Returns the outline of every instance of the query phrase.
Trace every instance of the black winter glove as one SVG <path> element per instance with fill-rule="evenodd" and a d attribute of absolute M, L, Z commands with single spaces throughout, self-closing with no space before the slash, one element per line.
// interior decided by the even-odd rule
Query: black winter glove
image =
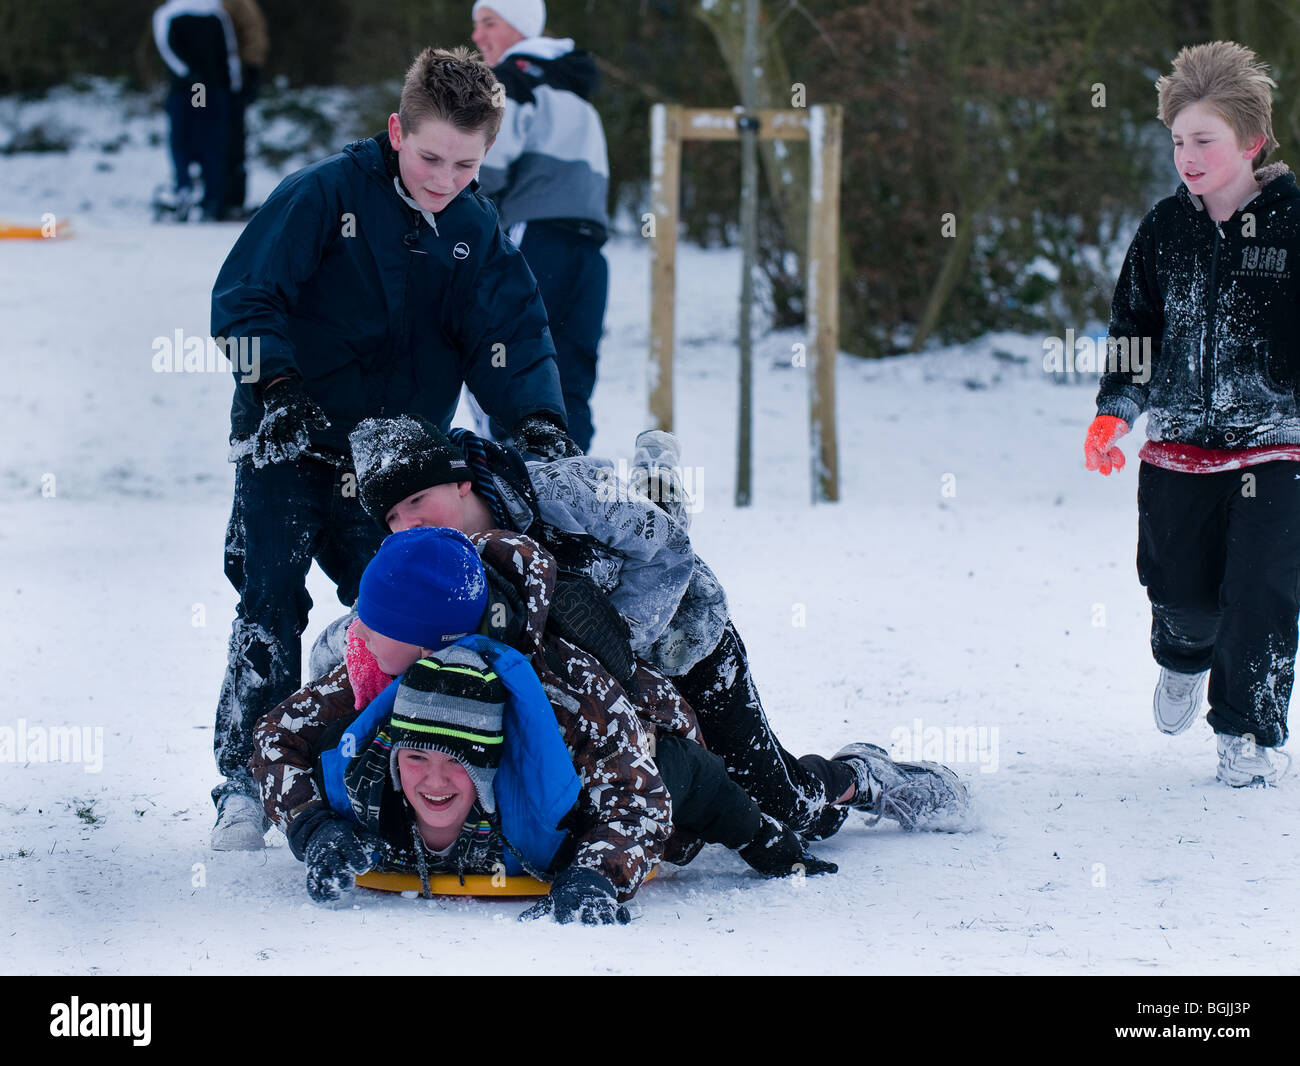
<path fill-rule="evenodd" d="M 517 449 L 545 462 L 582 455 L 582 451 L 568 435 L 567 430 L 544 414 L 531 414 L 523 418 L 513 433 L 513 440 Z"/>
<path fill-rule="evenodd" d="M 549 894 L 521 914 L 519 920 L 530 921 L 551 915 L 558 924 L 566 924 L 577 920 L 587 925 L 627 924 L 631 919 L 627 907 L 618 903 L 615 888 L 608 879 L 592 870 L 569 866 L 559 873 L 552 883 Z"/>
<path fill-rule="evenodd" d="M 630 629 L 607 596 L 593 580 L 583 575 L 564 574 L 558 579 L 547 618 L 556 633 L 596 657 L 611 675 L 634 697 L 639 695 L 632 680 L 636 664 L 630 645 Z"/>
<path fill-rule="evenodd" d="M 526 609 L 516 588 L 491 566 L 485 563 L 484 568 L 489 587 L 488 603 L 485 615 L 486 635 L 505 644 L 513 646 L 525 627 Z"/>
<path fill-rule="evenodd" d="M 808 876 L 838 872 L 837 865 L 817 858 L 806 851 L 798 835 L 765 813 L 762 824 L 753 841 L 739 849 L 740 856 L 755 870 L 767 877 Z"/>
<path fill-rule="evenodd" d="M 259 468 L 275 463 L 295 461 L 310 445 L 310 430 L 329 428 L 330 423 L 321 408 L 306 394 L 299 379 L 290 377 L 280 380 L 266 387 L 262 395 L 265 413 L 252 439 L 253 446 L 252 457 L 254 465 Z"/>
<path fill-rule="evenodd" d="M 357 835 L 354 828 L 339 818 L 331 818 L 314 831 L 306 845 L 307 889 L 310 896 L 315 902 L 327 902 L 339 899 L 344 891 L 351 890 L 355 884 L 355 877 L 372 869 L 373 862 Z"/>

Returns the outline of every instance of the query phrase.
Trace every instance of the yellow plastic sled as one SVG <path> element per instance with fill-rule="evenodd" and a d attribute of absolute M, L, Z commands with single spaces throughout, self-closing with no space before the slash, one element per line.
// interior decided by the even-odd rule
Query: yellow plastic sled
<path fill-rule="evenodd" d="M 465 876 L 463 886 L 456 874 L 436 873 L 429 876 L 430 886 L 434 895 L 450 895 L 513 898 L 541 896 L 548 892 L 549 884 L 527 875 L 497 876 L 482 874 Z M 372 871 L 356 876 L 357 886 L 375 890 L 392 892 L 421 891 L 420 877 L 415 874 Z M 652 869 L 644 880 L 649 881 L 657 872 Z"/>
<path fill-rule="evenodd" d="M 466 874 L 463 886 L 457 874 L 436 873 L 429 876 L 431 890 L 436 895 L 490 896 L 503 897 L 527 897 L 545 895 L 549 889 L 548 884 L 526 875 L 511 876 L 480 874 L 476 875 Z M 420 877 L 415 874 L 372 871 L 356 876 L 356 884 L 360 887 L 391 892 L 421 891 Z"/>

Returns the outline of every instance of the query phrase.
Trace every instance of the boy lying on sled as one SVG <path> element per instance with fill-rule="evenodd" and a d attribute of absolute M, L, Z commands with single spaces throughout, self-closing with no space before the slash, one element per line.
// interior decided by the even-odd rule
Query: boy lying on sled
<path fill-rule="evenodd" d="M 709 841 L 735 848 L 750 865 L 767 876 L 834 872 L 836 867 L 807 854 L 797 834 L 760 812 L 755 802 L 727 777 L 722 761 L 699 744 L 694 714 L 667 680 L 641 663 L 634 672 L 635 703 L 594 656 L 547 628 L 556 575 L 554 559 L 526 536 L 490 531 L 471 540 L 453 530 L 424 526 L 390 536 L 364 572 L 345 663 L 285 701 L 258 724 L 251 767 L 268 816 L 285 832 L 295 856 L 307 861 L 308 892 L 317 900 L 335 899 L 359 874 L 373 868 L 419 872 L 496 873 L 525 871 L 552 883 L 549 895 L 527 913 L 598 924 L 626 920 L 626 902 L 662 855 L 681 861 Z M 488 620 L 488 581 L 475 546 L 493 571 L 492 588 L 510 587 L 525 616 L 504 630 L 520 651 L 471 632 Z M 448 729 L 478 738 L 443 742 Z"/>

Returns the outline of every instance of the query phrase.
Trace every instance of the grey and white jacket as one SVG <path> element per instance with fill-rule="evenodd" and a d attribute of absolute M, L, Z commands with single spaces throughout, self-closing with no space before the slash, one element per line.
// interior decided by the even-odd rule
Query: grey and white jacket
<path fill-rule="evenodd" d="M 498 202 L 502 227 L 515 236 L 517 224 L 544 219 L 585 220 L 599 225 L 602 234 L 607 225 L 606 204 L 610 171 L 602 121 L 589 99 L 598 82 L 598 72 L 588 52 L 574 50 L 573 40 L 538 37 L 522 40 L 507 50 L 493 71 L 506 89 L 505 113 L 498 136 L 484 158 L 479 174 L 480 190 Z"/>
<path fill-rule="evenodd" d="M 632 652 L 670 676 L 683 675 L 717 646 L 729 617 L 725 593 L 711 569 L 695 554 L 689 538 L 688 513 L 680 496 L 666 504 L 654 502 L 639 492 L 637 486 L 654 482 L 651 471 L 676 469 L 676 457 L 647 446 L 649 434 L 642 434 L 629 479 L 622 479 L 611 460 L 585 456 L 527 465 L 531 483 L 537 496 L 542 528 L 529 533 L 549 546 L 562 568 L 591 576 L 630 625 Z M 655 436 L 676 445 L 670 435 L 656 432 Z"/>

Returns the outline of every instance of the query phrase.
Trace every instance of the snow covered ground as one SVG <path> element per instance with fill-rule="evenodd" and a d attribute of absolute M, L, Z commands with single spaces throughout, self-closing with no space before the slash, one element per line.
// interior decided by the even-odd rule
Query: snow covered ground
<path fill-rule="evenodd" d="M 1134 575 L 1136 464 L 1109 480 L 1083 470 L 1080 443 L 1092 409 L 1090 388 L 1063 387 L 1041 373 L 1042 337 L 992 336 L 968 347 L 870 363 L 842 357 L 837 384 L 842 502 L 810 506 L 806 372 L 789 364 L 796 333 L 765 336 L 756 358 L 756 504 L 734 509 L 736 254 L 681 249 L 676 421 L 703 503 L 692 527 L 699 551 L 723 578 L 773 723 L 789 748 L 830 753 L 849 740 L 873 740 L 915 757 L 946 757 L 971 783 L 982 825 L 966 835 L 910 835 L 854 817 L 816 852 L 840 864 L 836 877 L 767 883 L 717 849 L 645 886 L 630 928 L 591 929 L 515 923 L 518 901 L 414 900 L 363 891 L 335 908 L 308 903 L 301 868 L 276 832 L 261 855 L 211 853 L 212 719 L 235 597 L 220 568 L 232 481 L 224 447 L 231 382 L 223 373 L 155 373 L 154 338 L 206 334 L 210 284 L 238 228 L 151 226 L 142 217 L 150 188 L 167 174 L 163 148 L 130 142 L 116 151 L 0 157 L 0 220 L 36 222 L 43 211 L 73 215 L 76 236 L 64 241 L 0 241 L 3 447 L 0 457 L 0 688 L 9 694 L 0 733 L 28 743 L 69 726 L 86 742 L 79 762 L 0 761 L 0 973 L 504 973 L 1167 973 L 1296 971 L 1300 774 L 1274 789 L 1233 791 L 1214 782 L 1213 736 L 1205 723 L 1172 740 L 1153 729 L 1146 601 Z M 646 416 L 647 247 L 637 237 L 608 246 L 613 286 L 595 405 L 598 453 L 627 457 Z M 327 579 L 313 571 L 309 638 L 341 610 Z M 258 171 L 252 191 L 264 195 L 276 176 Z"/>

